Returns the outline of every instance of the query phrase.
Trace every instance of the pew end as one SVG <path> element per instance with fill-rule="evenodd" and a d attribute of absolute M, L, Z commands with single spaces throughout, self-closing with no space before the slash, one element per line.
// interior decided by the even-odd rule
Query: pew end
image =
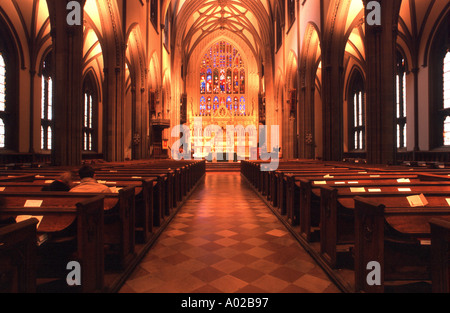
<path fill-rule="evenodd" d="M 433 293 L 450 293 L 450 226 L 450 222 L 442 219 L 430 219 L 431 235 L 431 254 L 432 288 Z"/>
<path fill-rule="evenodd" d="M 35 261 L 37 247 L 36 242 L 37 238 L 36 229 L 38 220 L 34 218 L 22 222 L 5 226 L 0 228 L 0 293 L 36 293 L 36 265 Z"/>

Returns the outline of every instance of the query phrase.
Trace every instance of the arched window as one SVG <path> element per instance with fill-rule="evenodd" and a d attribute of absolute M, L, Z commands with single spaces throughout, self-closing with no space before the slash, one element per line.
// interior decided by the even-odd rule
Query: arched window
<path fill-rule="evenodd" d="M 52 117 L 53 101 L 53 82 L 52 77 L 53 77 L 52 54 L 49 52 L 43 62 L 42 68 L 41 85 L 41 150 L 52 150 L 52 123 L 53 115 Z"/>
<path fill-rule="evenodd" d="M 206 110 L 206 101 L 205 97 L 201 97 L 200 104 L 200 114 L 203 115 L 205 114 Z"/>
<path fill-rule="evenodd" d="M 239 92 L 239 70 L 237 69 L 234 70 L 233 85 L 233 92 L 236 94 L 240 93 Z"/>
<path fill-rule="evenodd" d="M 366 145 L 365 134 L 366 133 L 365 126 L 365 95 L 364 82 L 362 76 L 359 71 L 355 71 L 351 81 L 349 92 L 349 100 L 348 104 L 349 112 L 349 119 L 350 127 L 349 136 L 350 134 L 349 143 L 349 147 L 353 150 L 365 150 Z"/>
<path fill-rule="evenodd" d="M 214 71 L 213 80 L 214 84 L 213 86 L 213 90 L 214 94 L 219 94 L 220 87 L 219 82 L 219 70 L 216 68 Z"/>
<path fill-rule="evenodd" d="M 244 62 L 240 54 L 234 46 L 224 41 L 220 41 L 210 47 L 205 54 L 201 62 L 200 73 L 200 95 L 206 94 L 223 95 L 236 95 L 243 96 L 246 91 L 246 74 Z M 219 96 L 216 100 L 215 96 L 212 104 L 210 99 L 206 101 L 206 113 L 210 113 L 211 110 L 217 110 L 221 104 L 226 105 L 231 111 L 233 108 L 231 97 L 225 101 L 225 98 Z M 239 110 L 238 102 L 234 109 L 237 113 Z M 200 103 L 200 113 L 202 110 L 202 103 Z M 216 101 L 218 99 L 221 101 Z"/>
<path fill-rule="evenodd" d="M 240 102 L 239 110 L 240 114 L 243 114 L 241 115 L 245 114 L 246 110 L 246 102 L 244 97 L 241 97 Z"/>
<path fill-rule="evenodd" d="M 241 94 L 245 94 L 245 87 L 246 89 L 245 80 L 245 69 L 241 69 L 240 74 L 240 92 Z"/>
<path fill-rule="evenodd" d="M 450 62 L 450 12 L 443 20 L 437 31 L 430 49 L 429 60 L 429 68 L 430 112 L 430 148 L 433 149 L 444 147 L 449 148 L 450 144 Z"/>
<path fill-rule="evenodd" d="M 5 148 L 6 143 L 5 142 L 6 133 L 5 130 L 4 118 L 4 114 L 6 110 L 6 66 L 5 61 L 1 52 L 0 53 L 0 148 Z"/>
<path fill-rule="evenodd" d="M 83 87 L 84 102 L 83 119 L 83 150 L 91 152 L 97 150 L 96 144 L 97 124 L 96 122 L 97 118 L 97 114 L 98 100 L 97 91 L 92 74 L 88 74 L 84 82 Z"/>
<path fill-rule="evenodd" d="M 233 98 L 229 97 L 227 99 L 226 105 L 228 110 L 232 111 L 232 99 Z"/>
<path fill-rule="evenodd" d="M 213 107 L 213 111 L 217 110 L 219 107 L 219 98 L 217 97 L 214 98 Z"/>
<path fill-rule="evenodd" d="M 212 71 L 209 67 L 207 70 L 206 87 L 206 92 L 211 95 L 213 87 L 212 84 Z"/>
<path fill-rule="evenodd" d="M 448 49 L 443 63 L 443 112 L 445 117 L 444 124 L 444 146 L 450 146 L 450 52 Z"/>
<path fill-rule="evenodd" d="M 201 76 L 200 81 L 200 92 L 201 94 L 205 94 L 206 92 L 206 73 L 205 69 L 202 69 L 200 75 Z"/>
<path fill-rule="evenodd" d="M 206 113 L 209 114 L 211 113 L 211 97 L 208 97 L 207 100 L 206 109 Z"/>
<path fill-rule="evenodd" d="M 396 78 L 396 112 L 397 134 L 397 148 L 406 148 L 407 144 L 406 130 L 407 120 L 406 114 L 407 110 L 406 101 L 406 64 L 405 59 L 401 53 L 397 52 Z"/>

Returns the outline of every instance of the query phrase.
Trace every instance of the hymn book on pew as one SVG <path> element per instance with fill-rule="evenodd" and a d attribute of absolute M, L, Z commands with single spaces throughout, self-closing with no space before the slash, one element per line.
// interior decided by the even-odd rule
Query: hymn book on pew
<path fill-rule="evenodd" d="M 411 207 L 423 207 L 429 204 L 426 198 L 423 194 L 420 195 L 416 195 L 407 197 L 407 201 L 408 200 Z"/>
<path fill-rule="evenodd" d="M 41 207 L 41 206 L 43 202 L 42 200 L 27 200 L 24 205 L 24 207 L 29 208 L 36 208 Z"/>

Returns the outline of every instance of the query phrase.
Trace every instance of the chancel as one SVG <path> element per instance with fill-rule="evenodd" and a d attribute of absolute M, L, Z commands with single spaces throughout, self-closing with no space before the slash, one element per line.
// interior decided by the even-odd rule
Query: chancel
<path fill-rule="evenodd" d="M 0 292 L 65 293 L 185 293 L 175 308 L 217 308 L 220 302 L 197 294 L 225 294 L 450 292 L 449 256 L 450 225 L 450 3 L 446 0 L 106 0 L 1 0 L 0 13 Z M 271 304 L 271 296 L 229 298 L 234 306 Z M 89 181 L 78 171 L 89 166 Z M 101 192 L 90 189 L 101 184 Z"/>

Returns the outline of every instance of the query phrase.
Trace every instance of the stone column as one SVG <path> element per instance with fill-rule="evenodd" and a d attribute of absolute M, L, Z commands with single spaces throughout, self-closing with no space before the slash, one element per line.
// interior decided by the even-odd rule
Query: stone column
<path fill-rule="evenodd" d="M 366 134 L 367 162 L 370 164 L 394 164 L 396 161 L 396 134 L 395 111 L 396 99 L 395 80 L 396 72 L 395 68 L 396 62 L 396 42 L 399 8 L 400 10 L 401 0 L 385 0 L 373 1 L 373 3 L 379 3 L 380 25 L 375 24 L 370 20 L 367 19 L 368 15 L 372 15 L 378 13 L 369 6 L 370 1 L 364 0 L 366 15 L 366 34 L 365 39 L 367 71 L 366 72 Z"/>
<path fill-rule="evenodd" d="M 73 11 L 67 9 L 68 0 L 47 0 L 51 24 L 51 33 L 53 44 L 54 77 L 53 100 L 53 115 L 54 119 L 52 161 L 53 165 L 68 166 L 79 166 L 82 162 L 82 120 L 83 108 L 82 85 L 83 27 L 83 8 L 86 0 L 80 0 L 72 1 L 79 4 L 79 10 Z M 74 12 L 76 18 L 81 22 L 80 25 L 69 25 L 67 20 L 68 14 Z"/>

